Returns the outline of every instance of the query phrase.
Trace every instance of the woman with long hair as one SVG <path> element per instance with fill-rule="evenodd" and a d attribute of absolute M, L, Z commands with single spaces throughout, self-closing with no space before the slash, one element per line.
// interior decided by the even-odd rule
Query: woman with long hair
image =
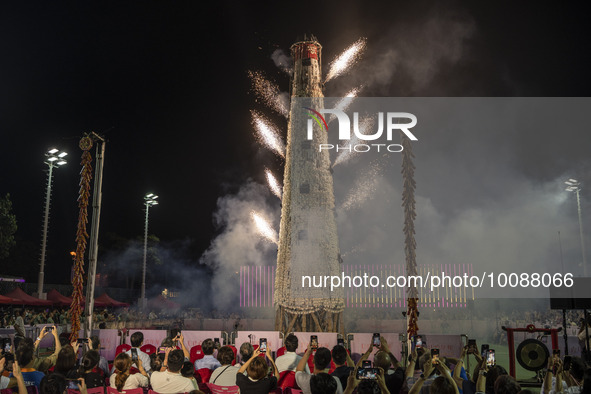
<path fill-rule="evenodd" d="M 120 353 L 114 360 L 115 373 L 110 378 L 110 386 L 117 389 L 119 391 L 137 388 L 140 387 L 147 387 L 149 383 L 148 375 L 144 368 L 140 359 L 138 358 L 135 362 L 140 373 L 130 374 L 130 370 L 132 365 L 132 360 L 129 354 L 124 353 Z"/>
<path fill-rule="evenodd" d="M 101 374 L 93 371 L 94 368 L 97 367 L 100 360 L 100 354 L 95 350 L 88 350 L 82 359 L 80 365 L 78 369 L 78 377 L 84 378 L 87 388 L 105 387 L 104 386 L 105 381 Z"/>

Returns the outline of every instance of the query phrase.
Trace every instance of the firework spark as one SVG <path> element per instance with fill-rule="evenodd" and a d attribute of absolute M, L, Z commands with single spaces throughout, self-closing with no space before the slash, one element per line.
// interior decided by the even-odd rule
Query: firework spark
<path fill-rule="evenodd" d="M 276 244 L 278 243 L 278 239 L 277 234 L 273 228 L 270 225 L 267 220 L 260 215 L 254 211 L 251 212 L 251 217 L 257 228 L 259 235 L 268 240 Z"/>
<path fill-rule="evenodd" d="M 329 66 L 330 67 L 326 77 L 325 82 L 327 82 L 336 77 L 348 71 L 351 66 L 356 63 L 365 48 L 366 44 L 366 38 L 361 38 L 348 47 L 345 51 L 331 62 Z"/>
<path fill-rule="evenodd" d="M 261 72 L 257 71 L 249 71 L 248 75 L 252 82 L 252 88 L 256 95 L 268 106 L 283 116 L 287 117 L 289 112 L 289 99 L 287 93 L 282 93 L 277 85 L 265 78 Z"/>
<path fill-rule="evenodd" d="M 344 142 L 340 145 L 338 151 L 340 152 L 335 161 L 333 167 L 339 164 L 341 164 L 349 160 L 360 153 L 354 151 L 353 147 L 358 144 L 362 144 L 367 141 L 358 137 L 357 134 L 353 134 L 351 140 Z M 371 118 L 363 118 L 359 123 L 359 130 L 361 134 L 367 134 L 367 131 L 372 128 L 374 124 L 374 120 Z"/>
<path fill-rule="evenodd" d="M 364 202 L 370 200 L 374 196 L 378 186 L 379 182 L 378 178 L 371 177 L 367 177 L 359 180 L 355 186 L 350 192 L 343 203 L 340 207 L 340 209 L 347 211 L 361 206 Z"/>
<path fill-rule="evenodd" d="M 341 99 L 335 104 L 334 109 L 337 110 L 344 111 L 350 106 L 357 96 L 362 87 L 363 86 L 358 86 L 360 87 L 355 88 L 350 91 Z M 336 118 L 335 114 L 331 114 L 329 119 L 328 120 L 328 124 Z"/>
<path fill-rule="evenodd" d="M 282 198 L 282 188 L 278 181 L 277 180 L 273 175 L 269 169 L 265 169 L 265 172 L 268 184 L 272 192 L 280 199 Z"/>
<path fill-rule="evenodd" d="M 285 145 L 281 139 L 277 130 L 270 122 L 261 115 L 254 111 L 251 111 L 254 126 L 257 131 L 257 136 L 260 142 L 265 145 L 275 153 L 283 158 L 285 157 Z"/>

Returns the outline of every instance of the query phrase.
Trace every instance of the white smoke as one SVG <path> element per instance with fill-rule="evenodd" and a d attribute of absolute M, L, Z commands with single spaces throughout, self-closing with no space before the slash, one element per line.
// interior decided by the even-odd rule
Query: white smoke
<path fill-rule="evenodd" d="M 345 82 L 339 81 L 342 87 L 363 83 L 368 89 L 367 94 L 404 96 L 419 94 L 432 84 L 443 68 L 455 66 L 466 58 L 466 53 L 470 51 L 469 43 L 476 31 L 476 25 L 472 17 L 460 11 L 448 10 L 442 11 L 435 7 L 421 19 L 406 22 L 402 21 L 395 24 L 387 31 L 379 35 L 380 39 L 368 40 L 368 51 L 364 56 L 362 62 L 352 69 L 353 76 L 344 78 Z"/>
<path fill-rule="evenodd" d="M 293 72 L 293 62 L 292 58 L 281 49 L 277 49 L 272 53 L 271 58 L 276 66 L 285 73 L 290 74 Z"/>
<path fill-rule="evenodd" d="M 214 306 L 223 311 L 235 309 L 239 288 L 239 271 L 241 266 L 261 266 L 274 265 L 276 258 L 276 245 L 262 240 L 251 217 L 251 212 L 256 211 L 268 218 L 277 218 L 273 225 L 278 230 L 279 212 L 278 204 L 268 201 L 273 201 L 266 187 L 252 181 L 247 181 L 236 194 L 227 195 L 219 198 L 217 204 L 217 209 L 214 215 L 214 223 L 220 234 L 213 239 L 209 247 L 200 258 L 200 263 L 212 267 L 214 274 L 211 283 L 211 291 L 216 295 L 213 299 Z"/>

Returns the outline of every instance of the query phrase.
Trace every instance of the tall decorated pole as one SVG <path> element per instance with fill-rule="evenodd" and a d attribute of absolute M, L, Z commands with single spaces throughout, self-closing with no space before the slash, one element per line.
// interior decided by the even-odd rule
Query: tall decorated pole
<path fill-rule="evenodd" d="M 404 247 L 405 251 L 406 267 L 406 276 L 417 276 L 415 228 L 414 221 L 416 217 L 416 206 L 414 193 L 416 186 L 414 178 L 414 169 L 412 147 L 410 139 L 401 132 L 401 145 L 403 146 L 402 159 L 402 169 L 403 183 L 402 204 L 404 212 L 404 225 L 403 230 L 405 241 Z M 409 339 L 418 333 L 419 328 L 417 323 L 418 319 L 418 292 L 416 286 L 410 286 L 406 288 L 407 294 L 407 332 Z"/>
<path fill-rule="evenodd" d="M 318 145 L 327 143 L 327 129 L 312 123 L 309 114 L 324 109 L 321 73 L 321 44 L 312 36 L 292 45 L 291 50 L 294 61 L 294 71 L 291 83 L 291 100 L 287 138 L 285 170 L 275 286 L 276 330 L 286 333 L 294 331 L 343 332 L 342 313 L 344 306 L 342 292 L 332 291 L 328 288 L 310 288 L 301 283 L 303 275 L 340 275 L 341 269 L 334 206 L 333 180 L 327 151 L 318 151 Z M 313 140 L 307 138 L 308 123 L 313 130 Z"/>
<path fill-rule="evenodd" d="M 70 307 L 70 316 L 72 324 L 70 340 L 75 340 L 78 336 L 81 325 L 80 318 L 82 309 L 83 295 L 84 263 L 84 258 L 88 236 L 87 230 L 88 216 L 87 214 L 90 194 L 90 184 L 92 177 L 92 158 L 90 153 L 93 143 L 92 139 L 88 134 L 79 141 L 79 146 L 82 150 L 81 166 L 82 166 L 78 201 L 79 211 L 79 216 L 76 235 L 76 240 L 77 246 L 74 258 L 72 282 L 73 288 L 72 299 L 72 303 Z"/>

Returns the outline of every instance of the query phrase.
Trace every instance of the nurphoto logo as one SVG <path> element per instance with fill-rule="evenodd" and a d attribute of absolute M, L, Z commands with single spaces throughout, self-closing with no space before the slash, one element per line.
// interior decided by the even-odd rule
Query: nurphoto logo
<path fill-rule="evenodd" d="M 353 142 L 358 142 L 375 141 L 382 138 L 385 129 L 385 137 L 388 142 L 392 141 L 395 130 L 399 130 L 412 141 L 418 141 L 418 138 L 409 130 L 417 125 L 417 117 L 413 114 L 405 112 L 378 112 L 377 117 L 377 131 L 370 133 L 360 131 L 359 112 L 353 112 L 353 122 L 344 111 L 337 109 L 323 109 L 315 110 L 308 107 L 303 108 L 308 111 L 309 118 L 307 122 L 307 140 L 313 140 L 314 131 L 313 129 L 314 121 L 322 129 L 329 131 L 327 122 L 323 114 L 331 114 L 335 116 L 338 122 L 338 139 L 342 141 L 352 141 L 351 122 L 353 125 Z M 365 143 L 354 143 L 338 145 L 328 144 L 319 144 L 319 151 L 326 150 L 333 150 L 340 151 L 345 150 L 359 152 L 368 152 L 372 150 L 382 151 L 382 149 L 395 153 L 403 150 L 402 145 L 398 144 L 374 143 L 369 144 Z"/>

